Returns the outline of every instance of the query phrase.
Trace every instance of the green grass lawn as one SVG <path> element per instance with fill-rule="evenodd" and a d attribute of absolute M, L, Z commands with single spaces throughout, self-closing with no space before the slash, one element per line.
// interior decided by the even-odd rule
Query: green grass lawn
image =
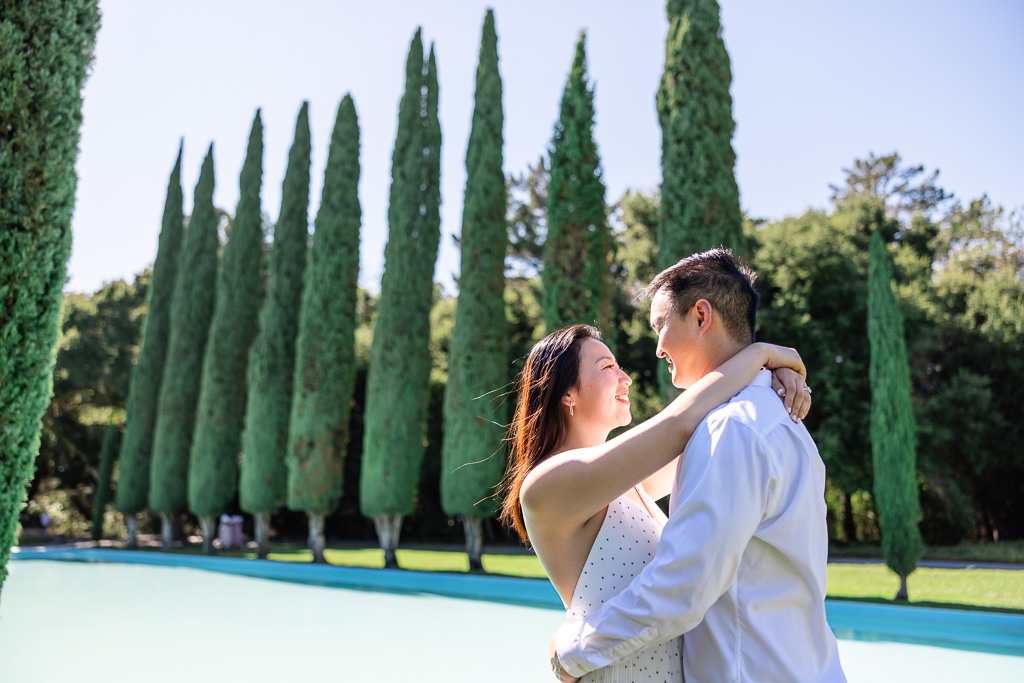
<path fill-rule="evenodd" d="M 967 606 L 1008 609 L 1024 612 L 1024 570 L 950 569 L 918 568 L 908 579 L 908 593 L 912 603 L 927 603 L 932 605 Z M 827 568 L 828 592 L 829 597 L 878 600 L 892 603 L 899 586 L 899 578 L 884 565 L 833 564 Z"/>
<path fill-rule="evenodd" d="M 932 605 L 969 606 L 1024 611 L 1024 571 L 977 569 L 938 569 L 920 568 L 908 578 L 908 589 L 912 604 L 921 603 Z M 898 588 L 898 578 L 883 565 L 847 564 L 829 564 L 827 571 L 829 597 L 892 602 Z M 399 549 L 397 553 L 400 566 L 407 570 L 461 572 L 468 572 L 468 561 L 465 554 L 456 552 L 412 549 Z M 533 578 L 546 578 L 545 573 L 536 556 L 529 554 L 484 554 L 483 561 L 485 571 L 490 573 Z M 334 565 L 383 568 L 383 552 L 378 549 L 335 549 L 325 551 L 327 561 Z M 279 547 L 277 552 L 271 552 L 270 559 L 281 561 L 310 562 L 310 551 L 294 547 Z M 250 551 L 238 556 L 255 557 Z"/>
<path fill-rule="evenodd" d="M 1024 570 L 962 569 L 942 569 L 920 568 L 908 578 L 908 589 L 912 604 L 959 607 L 963 606 L 1024 612 Z M 827 571 L 829 597 L 891 603 L 898 588 L 898 578 L 882 564 L 847 564 L 831 563 Z M 974 544 L 928 549 L 923 557 L 930 559 L 1024 563 L 1024 541 Z M 468 572 L 468 561 L 464 553 L 447 550 L 430 550 L 409 548 L 397 550 L 398 562 L 403 569 L 423 571 Z M 529 553 L 495 553 L 483 555 L 485 573 L 543 579 L 546 575 L 537 558 Z M 377 548 L 355 547 L 333 547 L 325 551 L 328 562 L 335 565 L 374 568 L 383 568 L 383 552 Z M 299 543 L 272 543 L 269 558 L 276 561 L 311 562 L 311 553 Z M 832 557 L 880 557 L 878 547 L 868 547 L 831 548 Z M 255 553 L 247 547 L 217 551 L 219 557 L 255 558 Z M 192 543 L 177 547 L 175 553 L 201 554 L 201 545 Z M 159 550 L 151 547 L 144 550 Z"/>

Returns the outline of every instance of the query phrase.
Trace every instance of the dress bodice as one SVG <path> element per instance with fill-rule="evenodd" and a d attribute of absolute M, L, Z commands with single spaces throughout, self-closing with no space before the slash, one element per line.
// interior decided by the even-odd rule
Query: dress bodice
<path fill-rule="evenodd" d="M 642 502 L 638 503 L 624 494 L 609 504 L 605 517 L 579 577 L 566 615 L 572 621 L 577 621 L 600 608 L 606 600 L 621 592 L 654 556 L 666 518 L 656 504 L 641 488 L 636 488 Z M 681 637 L 647 648 L 608 667 L 589 673 L 580 680 L 585 683 L 678 683 L 682 681 Z"/>

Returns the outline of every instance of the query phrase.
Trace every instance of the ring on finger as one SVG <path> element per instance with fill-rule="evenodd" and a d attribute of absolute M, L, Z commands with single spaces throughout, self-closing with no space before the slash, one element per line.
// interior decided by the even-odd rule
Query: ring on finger
<path fill-rule="evenodd" d="M 809 394 L 813 393 L 812 392 L 812 390 L 810 386 L 804 386 L 804 391 L 805 391 Z"/>

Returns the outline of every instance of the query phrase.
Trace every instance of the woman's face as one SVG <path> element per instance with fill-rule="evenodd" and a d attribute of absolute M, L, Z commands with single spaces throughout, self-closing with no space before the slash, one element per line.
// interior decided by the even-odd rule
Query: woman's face
<path fill-rule="evenodd" d="M 616 427 L 628 425 L 631 421 L 629 394 L 630 378 L 619 366 L 614 356 L 604 343 L 595 339 L 587 339 L 581 344 L 580 355 L 579 384 L 568 393 L 569 401 L 573 403 L 573 416 L 569 418 L 570 423 L 580 422 L 610 430 Z"/>

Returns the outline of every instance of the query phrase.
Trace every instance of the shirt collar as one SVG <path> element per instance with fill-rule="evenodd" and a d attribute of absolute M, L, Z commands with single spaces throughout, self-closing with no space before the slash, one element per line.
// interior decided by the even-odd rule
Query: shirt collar
<path fill-rule="evenodd" d="M 749 386 L 764 386 L 771 387 L 772 371 L 765 369 L 761 369 L 750 384 Z"/>

